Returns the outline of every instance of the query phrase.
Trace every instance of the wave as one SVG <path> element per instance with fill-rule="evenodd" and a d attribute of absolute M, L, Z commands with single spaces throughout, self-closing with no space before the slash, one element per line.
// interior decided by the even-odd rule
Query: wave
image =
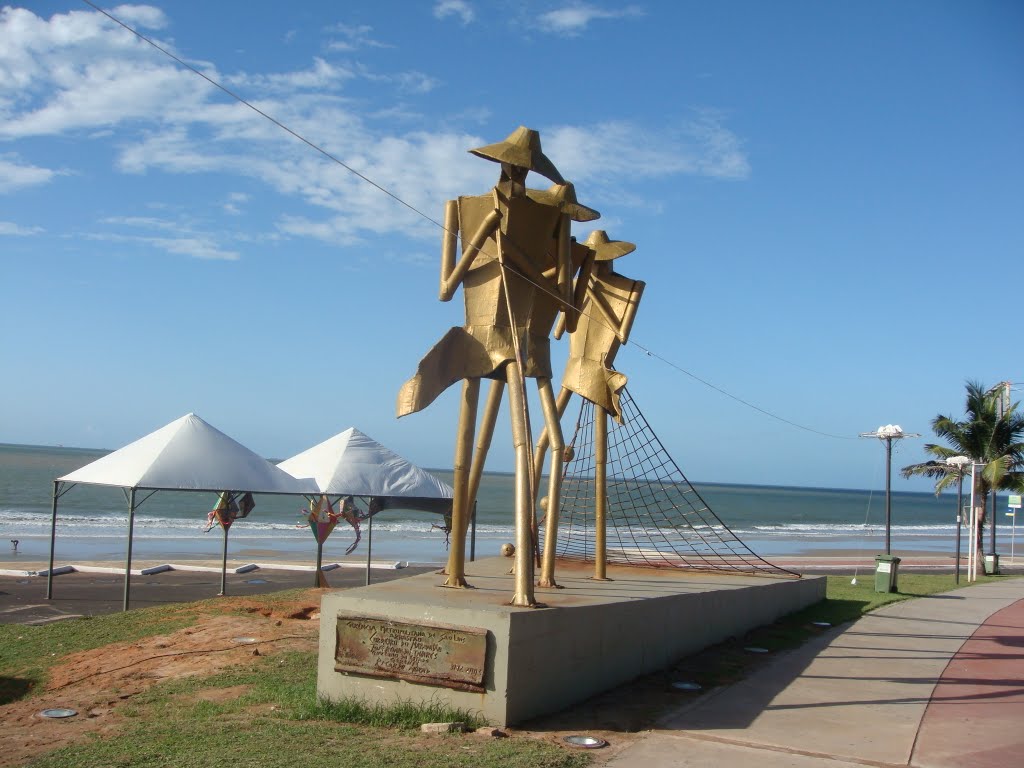
<path fill-rule="evenodd" d="M 109 537 L 125 535 L 129 517 L 125 514 L 68 514 L 58 516 L 57 530 L 59 536 L 72 535 L 90 537 Z M 134 535 L 143 538 L 178 537 L 204 531 L 207 526 L 205 521 L 192 518 L 158 517 L 136 515 L 134 525 Z M 49 534 L 51 526 L 51 515 L 3 509 L 0 513 L 0 528 L 5 536 Z M 293 531 L 299 533 L 309 530 L 306 523 L 297 519 L 293 522 L 252 519 L 244 519 L 236 522 L 231 528 L 231 536 L 251 538 L 267 537 Z M 412 538 L 443 535 L 443 530 L 427 521 L 380 518 L 375 518 L 373 524 L 374 532 L 389 533 Z M 477 537 L 508 537 L 513 535 L 514 527 L 489 524 L 477 524 Z M 336 530 L 340 532 L 351 530 L 343 521 Z M 360 525 L 364 532 L 369 525 L 365 521 Z"/>
<path fill-rule="evenodd" d="M 770 524 L 737 524 L 729 528 L 738 539 L 814 538 L 839 537 L 856 538 L 881 534 L 885 528 L 880 524 L 795 522 Z M 58 515 L 58 535 L 62 537 L 71 535 L 85 538 L 124 537 L 128 522 L 127 514 L 122 513 L 71 513 Z M 202 532 L 206 527 L 205 518 L 138 515 L 134 523 L 135 535 L 141 538 L 180 538 Z M 297 515 L 293 518 L 278 514 L 277 519 L 253 517 L 236 522 L 231 529 L 231 537 L 257 539 L 292 534 L 307 535 L 308 527 Z M 0 538 L 49 535 L 51 514 L 4 508 L 0 513 Z M 432 539 L 444 536 L 444 531 L 427 519 L 411 519 L 383 516 L 374 518 L 373 532 L 408 539 Z M 724 528 L 716 525 L 698 526 L 693 532 L 686 528 L 665 530 L 650 526 L 630 529 L 631 535 L 647 538 L 663 536 L 688 538 L 701 535 L 728 535 Z M 946 524 L 895 524 L 890 527 L 894 534 L 905 537 L 938 537 L 953 536 L 957 530 L 954 522 Z M 476 532 L 477 539 L 514 541 L 514 526 L 510 524 L 477 523 Z M 340 523 L 335 535 L 351 536 L 351 529 L 344 523 Z M 613 525 L 608 532 L 610 536 L 619 533 Z M 368 524 L 365 520 L 361 525 L 365 535 Z M 589 526 L 583 535 L 593 535 Z M 581 534 L 578 528 L 573 535 Z"/>

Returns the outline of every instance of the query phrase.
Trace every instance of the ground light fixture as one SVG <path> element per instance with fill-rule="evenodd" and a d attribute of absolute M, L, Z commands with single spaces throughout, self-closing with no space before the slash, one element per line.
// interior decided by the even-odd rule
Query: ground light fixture
<path fill-rule="evenodd" d="M 698 691 L 702 690 L 702 686 L 698 683 L 685 681 L 672 682 L 672 688 L 683 691 Z"/>
<path fill-rule="evenodd" d="M 597 737 L 586 735 L 571 735 L 563 737 L 563 742 L 571 746 L 579 748 L 592 749 L 600 748 L 607 745 L 606 741 Z"/>
<path fill-rule="evenodd" d="M 60 719 L 72 717 L 78 714 L 77 710 L 66 708 L 52 708 L 48 709 L 45 709 L 39 712 L 39 716 L 51 719 Z"/>

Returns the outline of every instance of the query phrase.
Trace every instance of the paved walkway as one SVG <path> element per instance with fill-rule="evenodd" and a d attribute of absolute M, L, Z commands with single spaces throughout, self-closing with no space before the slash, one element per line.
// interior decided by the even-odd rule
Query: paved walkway
<path fill-rule="evenodd" d="M 868 615 L 843 630 L 832 630 L 795 651 L 783 654 L 744 681 L 703 695 L 664 719 L 659 728 L 613 757 L 606 765 L 610 768 L 687 768 L 728 766 L 732 768 L 835 768 L 842 766 L 914 766 L 918 768 L 1016 768 L 1024 765 L 1024 579 L 1009 579 L 944 594 L 893 604 Z"/>

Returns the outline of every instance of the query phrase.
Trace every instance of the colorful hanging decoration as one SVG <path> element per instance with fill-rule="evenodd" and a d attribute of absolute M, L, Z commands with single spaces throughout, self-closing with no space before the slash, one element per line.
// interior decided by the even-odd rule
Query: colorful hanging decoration
<path fill-rule="evenodd" d="M 227 530 L 235 520 L 242 515 L 239 506 L 234 497 L 230 492 L 226 491 L 218 494 L 218 501 L 214 508 L 208 513 L 206 525 L 204 532 L 208 532 L 218 525 Z"/>
<path fill-rule="evenodd" d="M 338 497 L 336 512 L 327 495 L 322 495 L 315 501 L 311 501 L 309 513 L 303 512 L 305 519 L 297 525 L 303 527 L 308 524 L 318 544 L 322 545 L 330 535 L 337 523 L 343 520 L 349 524 L 355 533 L 355 538 L 343 554 L 349 555 L 356 549 L 361 540 L 361 522 L 380 511 L 382 507 L 380 500 L 375 497 L 369 500 L 368 509 L 364 514 L 355 503 L 352 496 Z"/>
<path fill-rule="evenodd" d="M 225 491 L 218 494 L 218 501 L 214 508 L 208 513 L 206 526 L 203 532 L 208 532 L 218 525 L 227 530 L 235 520 L 246 518 L 255 507 L 255 501 L 252 493 L 247 492 L 239 498 L 233 492 Z"/>
<path fill-rule="evenodd" d="M 323 544 L 333 531 L 339 519 L 339 515 L 335 512 L 329 499 L 326 495 L 322 495 L 315 501 L 310 501 L 310 511 L 307 517 L 307 522 L 318 544 Z"/>

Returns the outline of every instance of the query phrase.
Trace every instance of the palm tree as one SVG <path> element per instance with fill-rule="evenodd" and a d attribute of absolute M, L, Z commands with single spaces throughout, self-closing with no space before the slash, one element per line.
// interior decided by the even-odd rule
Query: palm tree
<path fill-rule="evenodd" d="M 982 512 L 978 532 L 978 551 L 982 551 L 982 531 L 988 517 L 985 512 L 989 495 L 995 489 L 1018 490 L 1024 486 L 1024 415 L 1017 412 L 1018 402 L 1001 409 L 1000 393 L 994 389 L 988 390 L 980 382 L 968 381 L 966 385 L 966 397 L 965 420 L 958 421 L 940 414 L 932 422 L 933 432 L 950 445 L 926 444 L 925 449 L 934 459 L 905 467 L 901 471 L 902 477 L 923 476 L 936 478 L 935 490 L 937 494 L 957 481 L 959 469 L 946 463 L 946 459 L 959 455 L 966 456 L 976 463 L 985 465 L 983 471 L 976 476 L 975 497 L 981 499 Z M 996 523 L 996 498 L 992 494 L 991 525 Z"/>

